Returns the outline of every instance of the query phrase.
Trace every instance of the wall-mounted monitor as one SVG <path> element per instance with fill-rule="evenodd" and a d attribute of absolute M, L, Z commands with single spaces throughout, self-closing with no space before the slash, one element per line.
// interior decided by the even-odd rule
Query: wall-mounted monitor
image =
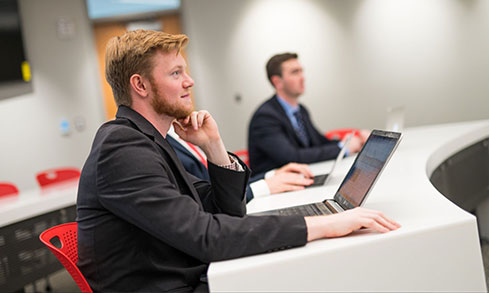
<path fill-rule="evenodd" d="M 21 95 L 32 91 L 31 80 L 31 73 L 30 66 L 26 57 L 21 26 L 21 19 L 17 0 L 0 0 L 0 99 Z"/>

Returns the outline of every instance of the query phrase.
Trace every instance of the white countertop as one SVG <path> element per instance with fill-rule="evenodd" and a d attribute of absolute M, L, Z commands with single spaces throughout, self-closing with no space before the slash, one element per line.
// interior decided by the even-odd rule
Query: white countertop
<path fill-rule="evenodd" d="M 431 184 L 429 177 L 435 168 L 446 159 L 461 150 L 489 136 L 489 120 L 420 127 L 405 130 L 402 141 L 371 192 L 364 207 L 380 210 L 400 223 L 402 227 L 395 231 L 384 234 L 362 231 L 342 238 L 317 240 L 299 248 L 213 263 L 209 267 L 208 276 L 211 291 L 366 291 L 485 291 L 486 287 L 475 217 L 449 201 Z M 353 162 L 354 157 L 348 157 L 338 166 L 332 181 L 326 186 L 255 199 L 247 205 L 249 213 L 320 201 L 332 197 L 341 181 Z M 333 161 L 310 165 L 316 174 L 329 171 Z"/>
<path fill-rule="evenodd" d="M 368 198 L 365 207 L 380 210 L 400 223 L 402 227 L 395 231 L 384 234 L 363 231 L 341 238 L 316 240 L 303 247 L 231 260 L 211 263 L 208 274 L 211 291 L 419 291 L 486 291 L 486 287 L 475 217 L 456 206 L 436 190 L 428 179 L 435 168 L 446 159 L 457 152 L 489 136 L 489 120 L 478 121 L 419 127 L 406 130 L 402 141 Z M 38 189 L 22 192 L 17 196 L 0 199 L 0 227 L 75 204 L 77 193 L 77 183 L 72 183 L 43 190 Z M 329 185 L 252 200 L 247 206 L 249 213 L 320 201 L 331 198 L 353 161 L 354 157 L 347 157 L 337 168 Z M 316 174 L 329 171 L 333 161 L 310 165 Z"/>
<path fill-rule="evenodd" d="M 76 204 L 78 181 L 71 181 L 51 187 L 40 189 L 34 189 L 26 191 L 22 191 L 19 195 L 4 197 L 0 198 L 0 227 L 2 227 L 27 219 Z"/>

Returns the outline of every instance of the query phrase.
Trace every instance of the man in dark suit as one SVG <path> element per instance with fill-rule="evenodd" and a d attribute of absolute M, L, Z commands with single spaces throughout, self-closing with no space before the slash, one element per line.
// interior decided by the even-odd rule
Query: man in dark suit
<path fill-rule="evenodd" d="M 246 216 L 244 193 L 250 170 L 237 157 L 226 152 L 215 121 L 207 111 L 194 112 L 190 92 L 194 82 L 186 72 L 186 63 L 180 52 L 189 39 L 184 35 L 170 35 L 162 32 L 135 30 L 109 40 L 106 53 L 106 77 L 112 88 L 118 108 L 116 119 L 102 125 L 95 136 L 91 151 L 83 168 L 78 189 L 77 208 L 79 268 L 94 291 L 113 291 L 174 292 L 209 291 L 204 277 L 210 262 L 303 245 L 314 239 L 344 235 L 362 227 L 369 227 L 381 232 L 397 229 L 398 225 L 378 212 L 360 208 L 329 216 L 304 217 L 296 216 Z M 200 147 L 207 154 L 209 175 L 212 185 L 187 173 L 165 138 L 172 123 L 181 138 Z"/>
<path fill-rule="evenodd" d="M 252 174 L 247 185 L 246 192 L 246 198 L 247 202 L 256 197 L 262 197 L 282 192 L 302 190 L 308 185 L 313 183 L 312 179 L 313 175 L 308 166 L 304 164 L 290 163 L 280 168 L 272 170 L 266 173 Z M 205 156 L 200 149 L 182 140 L 175 133 L 170 131 L 167 135 L 166 140 L 172 146 L 187 172 L 203 180 L 210 181 Z"/>
<path fill-rule="evenodd" d="M 303 105 L 299 104 L 298 98 L 304 93 L 304 79 L 302 67 L 298 60 L 298 55 L 294 53 L 284 53 L 272 57 L 267 63 L 266 67 L 268 79 L 276 91 L 275 95 L 260 106 L 253 115 L 249 125 L 248 142 L 248 149 L 250 160 L 250 166 L 253 171 L 260 173 L 283 165 L 289 162 L 310 163 L 332 159 L 337 156 L 342 146 L 342 142 L 328 139 L 318 131 L 311 121 L 309 113 Z M 347 152 L 351 153 L 359 151 L 368 136 L 368 132 L 362 130 L 359 136 L 354 136 L 350 141 Z"/>

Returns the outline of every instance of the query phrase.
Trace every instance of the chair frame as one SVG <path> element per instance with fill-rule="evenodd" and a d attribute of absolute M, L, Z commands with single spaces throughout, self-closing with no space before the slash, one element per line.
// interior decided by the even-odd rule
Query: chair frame
<path fill-rule="evenodd" d="M 5 196 L 11 196 L 19 194 L 19 191 L 16 185 L 12 183 L 8 182 L 0 182 L 0 197 Z"/>
<path fill-rule="evenodd" d="M 70 167 L 63 167 L 61 168 L 56 168 L 44 170 L 36 174 L 36 179 L 38 183 L 41 188 L 49 187 L 54 185 L 79 179 L 81 173 L 78 168 Z"/>
<path fill-rule="evenodd" d="M 72 222 L 70 223 L 61 224 L 50 228 L 41 233 L 39 237 L 41 242 L 45 244 L 58 259 L 70 274 L 75 282 L 83 293 L 89 293 L 93 292 L 85 278 L 78 268 L 76 264 L 78 260 L 77 241 L 77 222 Z M 51 239 L 58 237 L 61 243 L 61 248 L 58 248 L 51 243 Z"/>

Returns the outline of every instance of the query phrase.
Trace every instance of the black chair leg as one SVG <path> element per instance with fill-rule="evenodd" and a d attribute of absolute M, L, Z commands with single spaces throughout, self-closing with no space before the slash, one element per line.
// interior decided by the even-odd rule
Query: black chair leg
<path fill-rule="evenodd" d="M 52 287 L 49 280 L 49 277 L 45 277 L 46 284 L 45 288 L 45 292 L 52 292 Z"/>

